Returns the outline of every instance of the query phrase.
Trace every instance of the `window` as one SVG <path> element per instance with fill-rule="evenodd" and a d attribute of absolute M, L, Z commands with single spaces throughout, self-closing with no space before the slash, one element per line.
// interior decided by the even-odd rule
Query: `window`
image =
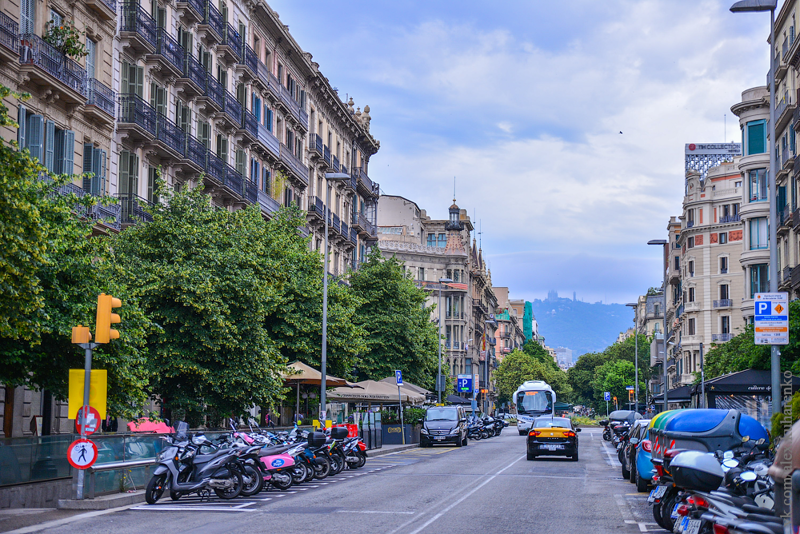
<path fill-rule="evenodd" d="M 730 317 L 728 316 L 722 316 L 721 319 L 721 333 L 724 334 L 729 334 L 730 332 Z"/>
<path fill-rule="evenodd" d="M 142 98 L 143 96 L 143 82 L 144 78 L 143 67 L 123 62 L 122 67 L 122 71 L 121 92 L 124 94 L 134 94 Z"/>
<path fill-rule="evenodd" d="M 767 192 L 768 186 L 766 169 L 758 169 L 749 171 L 749 196 L 750 202 L 758 202 L 767 200 Z"/>
<path fill-rule="evenodd" d="M 692 227 L 694 226 L 695 222 L 695 211 L 694 209 L 690 209 L 688 210 L 687 211 L 687 227 L 691 228 Z"/>
<path fill-rule="evenodd" d="M 442 233 L 438 234 L 438 247 L 441 248 L 445 248 L 446 246 L 446 235 L 445 233 Z"/>
<path fill-rule="evenodd" d="M 202 121 L 198 117 L 197 128 L 198 140 L 203 144 L 206 149 L 210 149 L 210 125 L 208 122 Z"/>
<path fill-rule="evenodd" d="M 228 162 L 228 139 L 221 134 L 217 134 L 216 143 L 216 154 L 226 165 Z"/>
<path fill-rule="evenodd" d="M 726 274 L 728 271 L 728 257 L 722 255 L 719 259 L 720 274 Z"/>
<path fill-rule="evenodd" d="M 695 302 L 695 289 L 694 287 L 690 287 L 689 289 L 688 287 L 688 302 Z"/>
<path fill-rule="evenodd" d="M 695 335 L 696 329 L 696 319 L 691 317 L 688 321 L 688 335 L 692 336 Z"/>
<path fill-rule="evenodd" d="M 419 267 L 418 270 L 418 280 L 424 281 L 425 279 L 425 271 L 423 267 Z"/>
<path fill-rule="evenodd" d="M 158 179 L 158 167 L 150 165 L 148 168 L 147 196 L 146 197 L 149 202 L 154 203 L 158 203 L 158 198 L 156 194 L 155 194 L 157 186 L 156 183 Z"/>
<path fill-rule="evenodd" d="M 430 234 L 427 234 L 427 246 L 434 247 L 436 246 L 436 235 L 432 233 L 428 233 Z"/>
<path fill-rule="evenodd" d="M 690 277 L 694 277 L 694 271 L 695 273 L 694 266 L 694 261 L 692 260 L 691 259 L 688 263 L 688 276 Z"/>
<path fill-rule="evenodd" d="M 674 269 L 675 271 L 679 271 L 680 269 L 680 258 L 679 256 L 675 256 L 674 259 Z"/>
<path fill-rule="evenodd" d="M 119 196 L 131 198 L 138 194 L 139 159 L 137 154 L 125 150 L 121 150 L 119 157 L 119 189 L 118 187 Z"/>
<path fill-rule="evenodd" d="M 718 239 L 719 244 L 727 244 L 728 240 L 728 236 L 727 232 L 721 232 L 719 235 L 719 241 Z"/>
<path fill-rule="evenodd" d="M 730 299 L 729 286 L 726 284 L 721 284 L 719 287 L 720 300 L 726 300 Z"/>
<path fill-rule="evenodd" d="M 766 129 L 766 120 L 750 121 L 745 125 L 745 155 L 761 154 L 767 152 Z"/>
<path fill-rule="evenodd" d="M 465 361 L 465 374 L 471 375 L 472 373 L 472 359 L 470 358 L 466 358 Z"/>
<path fill-rule="evenodd" d="M 103 196 L 106 192 L 106 159 L 107 155 L 106 151 L 95 148 L 91 143 L 84 144 L 83 167 L 84 178 L 83 179 L 83 189 L 88 193 L 94 196 Z"/>
<path fill-rule="evenodd" d="M 96 50 L 96 43 L 91 39 L 87 37 L 86 42 L 86 65 L 87 77 L 90 79 L 95 78 Z"/>
<path fill-rule="evenodd" d="M 659 303 L 655 303 L 654 306 L 654 312 L 655 316 L 659 316 L 660 312 L 660 305 Z"/>
<path fill-rule="evenodd" d="M 35 0 L 21 0 L 20 9 L 20 22 L 19 29 L 20 33 L 34 33 L 35 11 Z"/>
<path fill-rule="evenodd" d="M 271 194 L 271 176 L 270 171 L 265 165 L 262 170 L 261 189 L 265 194 Z"/>
<path fill-rule="evenodd" d="M 459 275 L 460 271 L 459 270 L 455 270 L 454 273 L 454 279 L 453 277 L 454 282 L 459 282 Z"/>
<path fill-rule="evenodd" d="M 50 21 L 51 25 L 57 27 L 62 25 L 63 21 L 63 16 L 54 10 L 50 9 Z"/>
<path fill-rule="evenodd" d="M 687 248 L 694 248 L 695 244 L 695 240 L 694 236 L 687 238 Z"/>
<path fill-rule="evenodd" d="M 237 149 L 235 155 L 235 169 L 238 174 L 242 176 L 246 176 L 246 162 L 247 156 L 244 150 L 240 149 Z"/>
<path fill-rule="evenodd" d="M 186 133 L 190 133 L 191 117 L 191 109 L 181 100 L 176 98 L 176 125 L 182 129 Z"/>
<path fill-rule="evenodd" d="M 750 250 L 764 249 L 768 248 L 767 225 L 767 217 L 753 218 L 749 221 L 750 243 Z"/>
<path fill-rule="evenodd" d="M 157 114 L 166 116 L 166 99 L 167 101 L 166 89 L 151 81 L 150 105 L 156 110 Z"/>
<path fill-rule="evenodd" d="M 755 298 L 755 294 L 761 292 L 767 292 L 769 288 L 768 269 L 768 264 L 758 264 L 750 267 L 750 298 Z"/>

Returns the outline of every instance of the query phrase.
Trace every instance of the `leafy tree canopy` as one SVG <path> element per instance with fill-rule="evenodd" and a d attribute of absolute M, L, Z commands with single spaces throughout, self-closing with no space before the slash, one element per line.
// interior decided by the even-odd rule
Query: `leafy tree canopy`
<path fill-rule="evenodd" d="M 556 393 L 557 399 L 561 400 L 569 396 L 571 389 L 568 383 L 566 373 L 556 366 L 552 365 L 553 360 L 542 347 L 544 354 L 551 363 L 531 354 L 531 352 L 540 355 L 539 351 L 529 346 L 530 342 L 525 344 L 526 351 L 515 350 L 505 356 L 494 374 L 495 382 L 498 390 L 500 402 L 512 402 L 513 394 L 522 383 L 529 380 L 542 380 L 548 383 Z"/>

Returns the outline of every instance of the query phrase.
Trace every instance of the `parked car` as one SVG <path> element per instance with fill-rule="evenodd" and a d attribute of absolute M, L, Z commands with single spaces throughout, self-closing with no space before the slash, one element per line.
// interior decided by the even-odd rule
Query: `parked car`
<path fill-rule="evenodd" d="M 622 468 L 622 476 L 634 483 L 634 475 L 637 450 L 642 440 L 642 436 L 646 437 L 650 419 L 637 419 L 628 431 L 628 439 L 625 440 L 621 460 Z"/>
<path fill-rule="evenodd" d="M 466 446 L 468 442 L 467 416 L 462 406 L 445 406 L 441 407 L 431 407 L 427 409 L 426 414 L 420 434 L 420 447 L 430 447 L 434 444 L 454 444 L 458 447 Z"/>

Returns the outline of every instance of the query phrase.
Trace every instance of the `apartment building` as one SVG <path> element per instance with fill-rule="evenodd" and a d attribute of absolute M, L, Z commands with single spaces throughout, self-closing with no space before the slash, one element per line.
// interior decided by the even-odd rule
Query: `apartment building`
<path fill-rule="evenodd" d="M 384 257 L 395 257 L 404 263 L 406 270 L 420 286 L 429 291 L 429 302 L 438 304 L 441 295 L 441 307 L 432 311 L 432 320 L 438 321 L 441 310 L 443 342 L 443 368 L 453 376 L 460 374 L 480 374 L 480 388 L 490 389 L 490 399 L 494 390 L 491 380 L 491 372 L 497 365 L 495 332 L 497 327 L 496 312 L 498 304 L 491 285 L 491 276 L 473 239 L 470 247 L 470 234 L 474 229 L 468 214 L 454 203 L 448 210 L 449 219 L 434 220 L 413 201 L 397 195 L 381 195 L 378 210 L 379 247 Z M 441 284 L 439 280 L 444 278 L 453 281 Z"/>
<path fill-rule="evenodd" d="M 739 213 L 742 199 L 743 183 L 737 160 L 731 163 L 723 163 L 708 170 L 705 180 L 699 172 L 691 171 L 687 174 L 680 233 L 678 239 L 681 260 L 674 265 L 680 271 L 681 286 L 676 317 L 679 335 L 675 352 L 675 385 L 684 386 L 694 382 L 694 373 L 699 372 L 701 351 L 708 351 L 714 344 L 728 341 L 746 325 L 739 310 L 744 294 L 743 276 L 739 263 L 742 250 L 743 231 Z"/>
<path fill-rule="evenodd" d="M 538 323 L 533 312 L 532 303 L 521 299 L 509 299 L 509 306 L 515 310 L 518 318 L 521 317 L 524 336 L 526 342 L 530 340 L 537 342 L 539 342 L 539 336 Z"/>
<path fill-rule="evenodd" d="M 649 338 L 659 334 L 663 333 L 664 296 L 662 291 L 658 293 L 643 295 L 637 299 L 637 307 L 634 320 L 635 324 L 635 330 L 641 335 Z"/>
<path fill-rule="evenodd" d="M 0 80 L 14 91 L 31 93 L 27 102 L 5 101 L 20 129 L 5 128 L 0 134 L 26 148 L 53 173 L 90 174 L 61 189 L 63 193 L 117 197 L 117 204 L 97 205 L 83 215 L 96 221 L 97 232 L 113 232 L 150 220 L 146 206 L 158 202 L 156 182 L 160 177 L 171 189 L 203 186 L 217 208 L 231 210 L 256 205 L 267 220 L 283 205 L 296 205 L 307 212 L 307 225 L 299 230 L 310 237 L 311 248 L 323 249 L 325 217 L 329 221 L 330 272 L 338 276 L 357 266 L 377 239 L 376 223 L 379 186 L 369 178 L 369 161 L 381 146 L 370 132 L 370 107 L 357 108 L 352 98 L 344 103 L 311 56 L 300 47 L 276 14 L 265 2 L 251 3 L 234 0 L 181 0 L 177 2 L 97 0 L 0 1 Z M 0 395 L 5 435 L 72 431 L 63 405 L 54 402 L 50 393 L 5 388 Z M 65 51 L 47 30 L 53 26 L 61 30 L 74 26 L 82 46 Z M 28 423 L 45 414 L 41 430 Z M 325 173 L 338 173 L 338 179 L 326 180 Z"/>
<path fill-rule="evenodd" d="M 496 297 L 498 303 L 495 312 L 495 320 L 497 321 L 496 338 L 496 351 L 498 363 L 502 361 L 504 355 L 508 354 L 514 350 L 521 349 L 525 342 L 525 336 L 523 328 L 524 315 L 518 315 L 518 311 L 511 304 L 508 287 L 493 287 L 492 290 Z"/>

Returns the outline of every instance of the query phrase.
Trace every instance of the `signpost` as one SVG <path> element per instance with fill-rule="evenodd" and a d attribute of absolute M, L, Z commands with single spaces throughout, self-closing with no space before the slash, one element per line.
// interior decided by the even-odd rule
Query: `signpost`
<path fill-rule="evenodd" d="M 401 434 L 402 444 L 405 445 L 405 433 L 404 424 L 403 409 L 401 395 L 400 386 L 403 386 L 402 371 L 400 370 L 395 370 L 396 379 L 396 383 L 398 390 L 398 398 L 400 407 L 401 429 Z"/>
<path fill-rule="evenodd" d="M 607 407 L 607 418 L 609 414 L 609 401 L 611 400 L 611 396 L 610 392 L 606 391 L 604 393 L 604 400 L 606 401 Z"/>
<path fill-rule="evenodd" d="M 473 375 L 458 374 L 457 379 L 457 390 L 462 393 L 473 393 Z"/>
<path fill-rule="evenodd" d="M 788 293 L 783 292 L 775 293 L 756 293 L 755 300 L 755 314 L 754 318 L 755 334 L 755 345 L 787 345 L 789 341 L 789 324 Z"/>
<path fill-rule="evenodd" d="M 67 453 L 67 457 L 68 461 L 74 468 L 82 471 L 92 466 L 98 458 L 98 451 L 96 445 L 90 440 L 82 438 L 73 442 L 69 447 Z"/>

